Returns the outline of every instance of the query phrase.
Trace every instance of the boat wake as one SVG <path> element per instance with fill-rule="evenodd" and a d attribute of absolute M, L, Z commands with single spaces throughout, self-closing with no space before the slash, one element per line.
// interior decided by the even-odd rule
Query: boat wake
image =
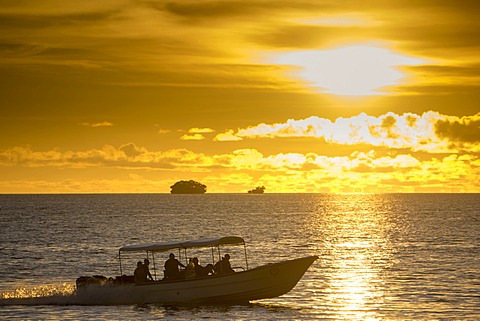
<path fill-rule="evenodd" d="M 75 284 L 61 283 L 63 284 L 44 285 L 40 285 L 32 287 L 20 287 L 13 290 L 7 291 L 0 293 L 0 305 L 34 305 L 57 304 L 57 305 L 68 304 L 74 295 L 75 288 Z"/>
<path fill-rule="evenodd" d="M 89 291 L 77 293 L 75 283 L 61 283 L 63 284 L 42 285 L 31 287 L 22 287 L 12 290 L 0 293 L 0 306 L 17 305 L 101 305 L 110 300 L 115 296 L 115 291 L 111 291 L 102 298 L 98 293 L 94 298 Z M 118 293 L 118 297 L 122 294 Z"/>

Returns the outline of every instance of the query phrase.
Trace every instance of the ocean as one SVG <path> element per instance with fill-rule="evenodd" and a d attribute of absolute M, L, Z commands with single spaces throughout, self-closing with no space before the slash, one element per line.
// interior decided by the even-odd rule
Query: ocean
<path fill-rule="evenodd" d="M 480 194 L 214 194 L 192 195 L 148 194 L 107 194 L 67 195 L 0 195 L 0 320 L 186 320 L 202 319 L 213 320 L 480 320 Z M 80 276 L 96 275 L 115 276 L 119 274 L 117 258 L 119 248 L 131 244 L 206 238 L 232 235 L 245 238 L 250 267 L 286 259 L 315 255 L 320 256 L 292 291 L 278 298 L 256 301 L 248 305 L 170 306 L 159 304 L 114 306 L 86 305 L 74 300 L 75 279 Z M 231 248 L 232 265 L 241 264 L 243 257 Z M 160 253 L 156 257 L 162 265 L 169 253 Z M 198 253 L 202 262 L 207 263 L 208 257 Z"/>

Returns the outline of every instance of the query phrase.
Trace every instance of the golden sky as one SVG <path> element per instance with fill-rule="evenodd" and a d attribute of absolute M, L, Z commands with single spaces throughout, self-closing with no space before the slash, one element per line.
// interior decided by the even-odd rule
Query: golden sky
<path fill-rule="evenodd" d="M 440 0 L 391 1 L 283 0 L 202 1 L 192 0 L 153 1 L 101 0 L 92 1 L 34 0 L 0 0 L 0 193 L 79 193 L 168 192 L 175 181 L 194 179 L 206 185 L 209 193 L 244 192 L 262 184 L 271 192 L 480 192 L 480 2 Z"/>

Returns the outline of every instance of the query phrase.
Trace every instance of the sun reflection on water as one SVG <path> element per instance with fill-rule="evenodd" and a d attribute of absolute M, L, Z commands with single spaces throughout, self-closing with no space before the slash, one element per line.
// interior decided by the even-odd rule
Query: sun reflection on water
<path fill-rule="evenodd" d="M 323 232 L 327 254 L 324 257 L 322 272 L 325 279 L 324 307 L 329 307 L 328 314 L 338 320 L 378 320 L 382 318 L 380 308 L 384 299 L 384 272 L 392 262 L 392 244 L 388 241 L 392 226 L 386 211 L 382 211 L 382 202 L 377 195 L 331 195 L 332 199 L 320 214 L 319 219 L 323 221 L 319 226 L 327 227 Z"/>

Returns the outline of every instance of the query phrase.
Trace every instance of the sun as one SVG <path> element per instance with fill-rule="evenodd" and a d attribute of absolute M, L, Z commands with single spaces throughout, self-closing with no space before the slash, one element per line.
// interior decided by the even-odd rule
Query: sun
<path fill-rule="evenodd" d="M 424 59 L 411 57 L 397 53 L 385 48 L 368 45 L 353 45 L 326 50 L 314 50 L 289 52 L 281 54 L 274 59 L 276 63 L 282 65 L 297 66 L 296 74 L 308 82 L 310 86 L 319 88 L 321 92 L 337 95 L 348 96 L 360 96 L 383 95 L 388 93 L 382 89 L 401 84 L 407 75 L 398 67 L 424 64 Z"/>

